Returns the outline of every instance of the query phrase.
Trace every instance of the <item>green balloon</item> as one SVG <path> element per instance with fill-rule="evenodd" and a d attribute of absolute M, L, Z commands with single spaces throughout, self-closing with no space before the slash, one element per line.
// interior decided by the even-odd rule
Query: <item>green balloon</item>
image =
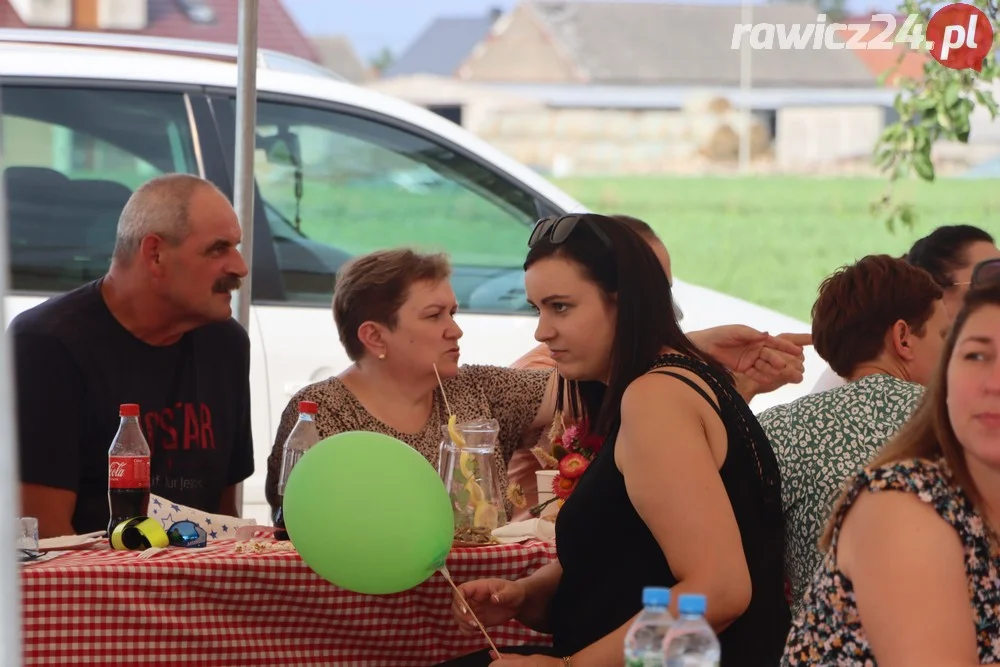
<path fill-rule="evenodd" d="M 420 453 L 397 439 L 374 432 L 344 432 L 321 441 L 306 452 L 293 469 L 287 483 L 283 503 L 286 530 L 299 555 L 314 572 L 336 586 L 362 594 L 391 594 L 408 590 L 427 580 L 446 560 L 454 535 L 454 517 L 449 495 L 436 470 Z"/>

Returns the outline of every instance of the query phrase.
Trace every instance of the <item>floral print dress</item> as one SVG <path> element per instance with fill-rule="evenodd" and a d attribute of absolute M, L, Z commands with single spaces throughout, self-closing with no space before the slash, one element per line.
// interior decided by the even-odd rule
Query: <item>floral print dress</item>
<path fill-rule="evenodd" d="M 763 412 L 758 418 L 775 451 L 781 471 L 782 504 L 785 517 L 785 567 L 791 586 L 792 612 L 797 612 L 805 592 L 824 557 L 816 546 L 843 485 L 869 463 L 883 446 L 909 419 L 925 393 L 922 386 L 885 374 L 874 374 L 822 393 L 807 395 L 791 403 L 774 407 Z"/>
<path fill-rule="evenodd" d="M 1000 559 L 1000 553 L 989 539 L 984 521 L 966 495 L 953 481 L 950 470 L 943 459 L 933 460 L 914 459 L 863 471 L 853 482 L 846 501 L 838 513 L 831 547 L 805 596 L 800 610 L 793 622 L 782 661 L 782 666 L 824 665 L 873 667 L 877 664 L 860 621 L 852 582 L 838 568 L 836 560 L 837 541 L 846 512 L 862 491 L 893 491 L 911 493 L 932 507 L 958 534 L 964 546 L 968 590 L 976 625 L 979 660 L 984 664 L 1000 662 Z"/>

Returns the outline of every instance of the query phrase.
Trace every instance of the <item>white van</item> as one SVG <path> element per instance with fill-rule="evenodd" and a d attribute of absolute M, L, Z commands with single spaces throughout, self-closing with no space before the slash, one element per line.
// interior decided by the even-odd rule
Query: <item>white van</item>
<path fill-rule="evenodd" d="M 525 301 L 522 268 L 530 226 L 541 216 L 585 209 L 578 201 L 453 123 L 423 109 L 351 84 L 309 62 L 263 51 L 259 56 L 255 212 L 250 319 L 252 412 L 256 472 L 244 486 L 244 514 L 267 522 L 264 486 L 267 459 L 281 413 L 293 393 L 306 384 L 340 373 L 349 363 L 337 337 L 330 310 L 336 269 L 349 257 L 384 247 L 411 245 L 448 251 L 454 265 L 453 284 L 460 303 L 464 362 L 507 365 L 533 346 L 534 319 Z M 210 180 L 232 197 L 235 147 L 236 47 L 163 39 L 69 32 L 0 30 L 0 88 L 3 119 L 4 168 L 9 204 L 11 291 L 4 303 L 7 320 L 47 298 L 102 276 L 108 266 L 119 212 L 133 189 L 148 178 L 167 172 L 192 172 Z M 769 332 L 808 331 L 807 324 L 740 300 L 676 280 L 675 288 L 687 330 L 738 321 Z M 757 409 L 805 394 L 823 367 L 810 363 L 807 381 L 754 401 Z"/>

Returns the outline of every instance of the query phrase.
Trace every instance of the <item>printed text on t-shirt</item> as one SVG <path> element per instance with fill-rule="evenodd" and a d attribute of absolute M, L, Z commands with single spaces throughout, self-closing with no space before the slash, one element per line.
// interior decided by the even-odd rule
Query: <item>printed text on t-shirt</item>
<path fill-rule="evenodd" d="M 211 410 L 205 403 L 179 402 L 173 406 L 145 413 L 143 419 L 148 443 L 152 452 L 160 450 L 168 451 L 198 449 L 215 449 L 215 442 Z"/>

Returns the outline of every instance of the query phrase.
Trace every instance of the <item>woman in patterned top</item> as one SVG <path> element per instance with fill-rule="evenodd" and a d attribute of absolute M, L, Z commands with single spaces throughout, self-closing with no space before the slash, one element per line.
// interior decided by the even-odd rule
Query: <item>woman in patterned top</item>
<path fill-rule="evenodd" d="M 1000 662 L 1000 496 L 1000 286 L 971 289 L 947 340 L 942 359 L 919 410 L 870 466 L 857 475 L 841 497 L 821 543 L 827 552 L 791 629 L 782 665 L 904 665 L 908 667 L 969 667 Z"/>
<path fill-rule="evenodd" d="M 942 291 L 925 271 L 886 255 L 868 256 L 826 278 L 813 308 L 813 338 L 816 352 L 850 383 L 845 386 L 818 394 L 809 394 L 791 403 L 768 409 L 758 417 L 777 455 L 782 474 L 782 496 L 786 522 L 785 563 L 791 587 L 792 607 L 795 611 L 823 556 L 816 546 L 835 499 L 845 480 L 872 460 L 882 446 L 905 423 L 916 408 L 938 362 L 949 323 L 941 298 Z"/>
<path fill-rule="evenodd" d="M 506 465 L 516 447 L 535 442 L 542 428 L 551 424 L 554 414 L 555 378 L 552 370 L 520 370 L 486 365 L 459 365 L 459 340 L 463 334 L 455 319 L 457 300 L 449 282 L 450 266 L 444 254 L 423 255 L 405 248 L 362 255 L 345 264 L 338 274 L 333 309 L 340 340 L 353 364 L 340 374 L 307 386 L 293 396 L 283 413 L 269 460 L 265 494 L 273 510 L 281 503 L 277 490 L 284 441 L 297 420 L 299 401 L 315 401 L 319 407 L 315 420 L 321 439 L 344 431 L 376 431 L 396 438 L 415 448 L 433 465 L 437 465 L 443 426 L 449 417 L 438 383 L 435 366 L 443 382 L 448 402 L 459 423 L 478 418 L 495 418 L 501 427 L 494 459 L 502 489 L 506 487 Z"/>

